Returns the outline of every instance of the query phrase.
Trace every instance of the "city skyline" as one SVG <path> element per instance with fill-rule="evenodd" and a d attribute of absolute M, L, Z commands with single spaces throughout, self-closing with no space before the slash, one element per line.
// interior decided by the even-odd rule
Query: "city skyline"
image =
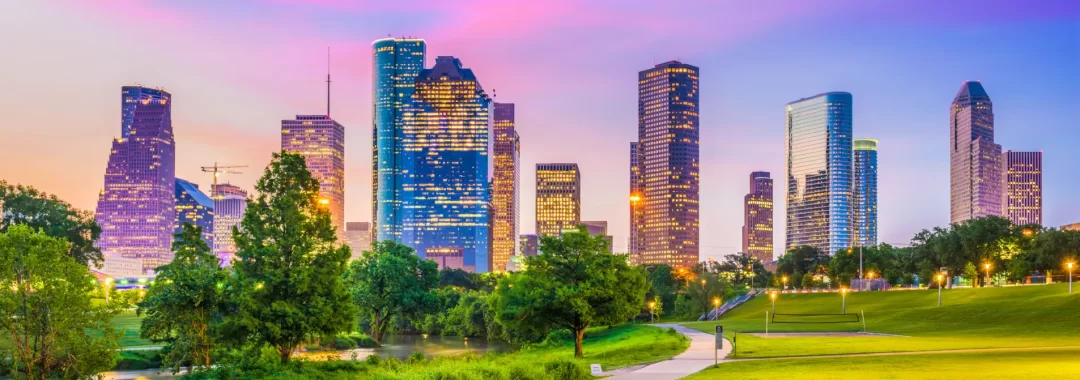
<path fill-rule="evenodd" d="M 709 95 L 702 103 L 702 145 L 713 149 L 702 152 L 702 229 L 718 233 L 702 235 L 702 260 L 737 251 L 743 186 L 724 179 L 757 169 L 782 173 L 782 133 L 776 110 L 780 104 L 804 94 L 844 88 L 860 99 L 856 117 L 860 135 L 872 135 L 890 143 L 882 159 L 880 241 L 903 244 L 917 229 L 948 223 L 948 169 L 942 170 L 944 107 L 960 81 L 979 78 L 994 91 L 999 141 L 1016 150 L 1047 150 L 1044 219 L 1049 226 L 1075 222 L 1080 202 L 1067 195 L 1077 180 L 1063 174 L 1078 155 L 1045 136 L 1068 134 L 1069 119 L 1046 110 L 1065 110 L 1077 95 L 1065 90 L 1077 84 L 1061 62 L 1074 62 L 1076 41 L 1060 39 L 1076 29 L 1062 25 L 1061 8 L 1004 6 L 997 9 L 971 9 L 972 17 L 956 25 L 944 15 L 960 6 L 926 7 L 926 15 L 905 14 L 886 19 L 877 7 L 864 5 L 843 15 L 877 14 L 882 27 L 858 23 L 849 27 L 867 27 L 864 37 L 851 39 L 852 48 L 840 48 L 826 38 L 798 50 L 807 54 L 790 62 L 745 45 L 778 40 L 786 29 L 751 30 L 713 45 L 692 46 L 678 43 L 668 35 L 657 36 L 645 53 L 629 54 L 616 45 L 602 64 L 604 73 L 576 85 L 575 92 L 600 102 L 575 105 L 580 95 L 552 96 L 554 89 L 532 81 L 519 85 L 509 79 L 523 70 L 544 72 L 551 63 L 479 55 L 497 41 L 476 41 L 405 25 L 408 33 L 425 38 L 433 52 L 458 55 L 484 75 L 485 85 L 531 107 L 518 115 L 522 128 L 522 178 L 532 178 L 529 168 L 537 162 L 577 161 L 589 176 L 583 187 L 582 219 L 610 220 L 618 252 L 625 249 L 628 227 L 625 197 L 609 194 L 626 194 L 625 141 L 634 138 L 625 132 L 634 122 L 632 74 L 641 68 L 677 57 L 704 69 L 702 86 Z M 36 140 L 42 132 L 3 135 L 5 160 L 14 160 L 22 149 L 51 152 L 49 159 L 6 168 L 2 178 L 52 191 L 81 208 L 91 210 L 105 160 L 103 145 L 115 136 L 115 108 L 95 105 L 120 85 L 133 82 L 163 86 L 182 96 L 176 113 L 178 127 L 177 175 L 195 182 L 209 182 L 196 166 L 210 159 L 261 168 L 277 144 L 276 130 L 265 127 L 281 117 L 275 107 L 312 113 L 324 109 L 321 78 L 303 75 L 325 65 L 320 53 L 329 43 L 351 67 L 334 82 L 342 89 L 340 118 L 349 127 L 347 215 L 353 220 L 366 220 L 370 215 L 368 174 L 370 102 L 363 97 L 370 84 L 370 43 L 385 32 L 385 23 L 365 32 L 338 33 L 320 28 L 317 34 L 299 34 L 289 50 L 311 49 L 318 62 L 275 54 L 281 61 L 267 63 L 274 75 L 258 70 L 227 76 L 251 61 L 214 59 L 218 66 L 197 65 L 189 70 L 159 58 L 159 65 L 105 65 L 111 58 L 94 57 L 88 64 L 57 71 L 80 96 L 55 120 L 56 132 L 75 137 L 49 150 Z M 109 31 L 102 21 L 142 11 L 134 23 L 152 22 L 178 26 L 199 25 L 209 17 L 192 5 L 158 4 L 127 6 L 118 16 L 92 12 L 82 15 L 35 4 L 11 4 L 11 26 L 39 30 L 24 21 L 53 12 L 64 25 L 95 25 Z M 958 50 L 951 63 L 931 60 L 917 69 L 855 53 L 853 48 L 872 48 L 885 43 L 905 62 L 921 61 L 942 45 Z M 183 36 L 168 36 L 165 43 L 131 40 L 131 53 L 117 54 L 119 59 L 143 52 L 157 58 L 176 57 L 194 51 Z M 978 26 L 981 38 L 992 39 L 1000 54 L 963 46 L 965 27 Z M 887 33 L 887 27 L 943 36 L 938 45 L 917 48 L 913 38 Z M 840 49 L 829 52 L 859 65 L 856 71 L 848 63 L 831 70 L 811 48 L 824 45 Z M 17 121 L 24 121 L 37 106 L 23 99 L 7 98 Z M 61 91 L 12 81 L 12 94 L 41 94 Z M 820 24 L 831 16 L 816 13 L 794 17 L 793 28 Z M 522 220 L 530 220 L 532 183 L 522 184 Z M 802 66 L 820 79 L 810 80 L 784 74 L 789 65 Z M 36 41 L 41 46 L 60 31 L 16 42 L 17 51 Z M 514 29 L 526 47 L 536 47 L 535 31 Z M 259 170 L 229 179 L 249 189 Z M 96 33 L 86 33 L 87 48 L 105 49 Z M 221 109 L 212 93 L 228 96 L 238 101 Z M 566 138 L 583 130 L 601 136 L 600 140 Z M 34 74 L 19 55 L 11 64 L 18 71 Z M 102 72 L 89 82 L 79 76 L 88 66 Z M 587 77 L 598 69 L 587 64 L 571 74 Z M 759 71 L 748 68 L 749 60 L 767 61 Z M 1009 33 L 1043 23 L 1028 35 Z M 1025 66 L 1039 68 L 1026 74 L 1009 68 Z M 522 223 L 520 233 L 530 233 L 529 223 Z M 1002 21 L 992 27 L 978 19 Z M 274 19 L 263 12 L 253 20 Z M 61 57 L 49 51 L 37 58 Z M 745 60 L 728 57 L 746 53 Z"/>

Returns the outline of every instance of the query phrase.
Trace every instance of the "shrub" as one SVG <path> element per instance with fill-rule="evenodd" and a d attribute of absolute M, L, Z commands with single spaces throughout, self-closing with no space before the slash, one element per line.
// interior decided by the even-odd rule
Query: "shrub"
<path fill-rule="evenodd" d="M 408 357 L 406 362 L 410 364 L 413 364 L 425 361 L 426 358 L 423 352 L 418 351 L 414 351 Z"/>
<path fill-rule="evenodd" d="M 355 347 L 368 348 L 373 348 L 379 346 L 378 342 L 366 335 L 361 333 L 352 333 L 347 336 L 354 341 L 356 345 Z"/>
<path fill-rule="evenodd" d="M 149 350 L 145 351 L 119 351 L 117 363 L 114 367 L 113 370 L 137 370 L 153 368 L 160 368 L 162 364 L 162 356 L 160 350 Z"/>
<path fill-rule="evenodd" d="M 334 349 L 341 350 L 352 349 L 357 348 L 358 345 L 356 341 L 349 337 L 339 336 L 334 338 L 332 342 L 330 347 Z"/>
<path fill-rule="evenodd" d="M 590 372 L 582 365 L 570 360 L 562 359 L 558 359 L 544 363 L 544 370 L 550 379 L 559 380 L 586 380 L 592 378 Z"/>
<path fill-rule="evenodd" d="M 372 355 L 367 356 L 365 360 L 365 363 L 371 366 L 376 367 L 380 365 L 382 361 L 382 359 L 379 355 L 375 354 L 370 354 Z"/>

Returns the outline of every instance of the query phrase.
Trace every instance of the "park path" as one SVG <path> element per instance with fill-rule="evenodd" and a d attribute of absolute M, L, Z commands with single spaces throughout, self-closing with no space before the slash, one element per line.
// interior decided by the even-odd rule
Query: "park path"
<path fill-rule="evenodd" d="M 671 359 L 647 365 L 628 368 L 627 371 L 612 371 L 613 376 L 606 380 L 672 380 L 681 378 L 700 371 L 714 364 L 714 353 L 721 361 L 731 353 L 731 342 L 725 339 L 723 350 L 716 353 L 714 335 L 705 333 L 675 324 L 657 324 L 653 326 L 664 328 L 673 328 L 681 334 L 690 338 L 691 342 L 687 350 Z"/>

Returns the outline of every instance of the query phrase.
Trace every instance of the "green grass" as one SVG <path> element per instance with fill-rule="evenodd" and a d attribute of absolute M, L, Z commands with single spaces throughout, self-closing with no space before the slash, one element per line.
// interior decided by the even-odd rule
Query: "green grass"
<path fill-rule="evenodd" d="M 590 364 L 601 364 L 604 370 L 664 360 L 683 352 L 689 345 L 689 339 L 673 330 L 641 325 L 625 325 L 611 328 L 602 327 L 588 330 L 583 343 L 584 361 Z M 502 356 L 507 359 L 533 361 L 573 358 L 574 346 L 571 336 L 567 333 L 562 340 L 524 349 L 518 352 Z"/>
<path fill-rule="evenodd" d="M 1040 286 L 943 290 L 943 307 L 937 307 L 937 290 L 852 293 L 847 295 L 847 310 L 850 314 L 865 311 L 867 330 L 871 332 L 904 335 L 900 337 L 818 337 L 764 338 L 741 334 L 736 338 L 737 357 L 766 357 L 881 352 L 892 352 L 1005 347 L 1040 347 L 1080 345 L 1075 337 L 1080 335 L 1080 293 L 1068 295 L 1067 284 Z M 711 333 L 715 324 L 724 325 L 726 337 L 731 340 L 735 332 L 764 331 L 765 313 L 770 310 L 769 297 L 760 296 L 733 310 L 718 321 L 686 323 L 688 327 Z M 776 302 L 776 313 L 840 313 L 842 297 L 837 293 L 781 294 Z M 856 323 L 839 324 L 771 324 L 769 332 L 861 330 L 863 325 Z"/>
<path fill-rule="evenodd" d="M 920 379 L 946 378 L 1055 379 L 1080 378 L 1080 361 L 1075 360 L 1080 354 L 1080 349 L 1060 349 L 1056 350 L 1032 350 L 1008 352 L 991 352 L 935 354 L 916 354 L 896 356 L 885 356 L 758 360 L 741 361 L 722 364 L 718 367 L 710 368 L 686 378 L 690 380 L 721 379 L 737 378 L 746 379 Z"/>
<path fill-rule="evenodd" d="M 124 332 L 119 341 L 120 348 L 130 347 L 147 346 L 159 345 L 148 340 L 140 338 L 141 318 L 137 316 L 135 310 L 124 310 L 112 319 L 117 330 Z"/>

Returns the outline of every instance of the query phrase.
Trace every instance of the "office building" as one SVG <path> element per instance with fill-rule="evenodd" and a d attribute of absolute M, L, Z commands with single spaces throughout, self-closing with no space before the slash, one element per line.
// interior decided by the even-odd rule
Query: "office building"
<path fill-rule="evenodd" d="M 373 229 L 377 241 L 390 240 L 401 241 L 401 208 L 402 168 L 405 164 L 401 159 L 403 154 L 402 147 L 404 129 L 405 109 L 410 103 L 415 91 L 414 82 L 425 66 L 426 43 L 423 39 L 405 38 L 385 38 L 373 41 L 372 52 L 373 61 L 372 96 L 373 101 L 372 172 Z"/>
<path fill-rule="evenodd" d="M 750 254 L 762 262 L 772 261 L 773 254 L 773 183 L 769 172 L 752 172 L 750 176 L 750 187 L 749 192 L 744 198 L 744 214 L 742 252 Z"/>
<path fill-rule="evenodd" d="M 801 246 L 813 246 L 830 255 L 840 249 L 846 249 L 851 246 L 852 220 L 852 130 L 852 95 L 845 92 L 828 92 L 786 104 L 786 144 L 787 166 L 786 251 Z"/>
<path fill-rule="evenodd" d="M 1037 224 L 1042 226 L 1042 152 L 1023 152 L 1005 151 L 1000 158 L 1004 170 L 1001 176 L 1002 180 L 1002 216 L 1009 220 L 1016 225 Z"/>
<path fill-rule="evenodd" d="M 213 216 L 214 204 L 210 197 L 201 191 L 198 185 L 176 177 L 175 182 L 175 226 L 174 235 L 182 232 L 183 225 L 188 223 L 201 228 L 203 238 L 209 247 L 213 247 Z"/>
<path fill-rule="evenodd" d="M 492 271 L 505 271 L 508 260 L 515 254 L 519 219 L 520 155 L 520 141 L 515 125 L 515 108 L 513 103 L 494 103 L 494 128 L 493 156 L 492 205 L 491 232 L 492 246 L 491 251 Z"/>
<path fill-rule="evenodd" d="M 365 251 L 369 251 L 372 246 L 372 232 L 370 223 L 366 222 L 347 222 L 345 228 L 345 239 L 346 243 L 351 249 L 351 261 L 361 257 Z"/>
<path fill-rule="evenodd" d="M 295 120 L 281 120 L 281 149 L 304 156 L 307 168 L 319 183 L 319 202 L 329 210 L 338 238 L 343 239 L 345 224 L 344 214 L 345 202 L 344 127 L 328 115 L 297 115 Z"/>
<path fill-rule="evenodd" d="M 446 248 L 462 249 L 463 265 L 480 273 L 489 272 L 489 211 L 492 162 L 489 153 L 491 130 L 490 100 L 471 69 L 464 68 L 456 57 L 438 57 L 433 68 L 421 71 L 414 84 L 415 90 L 412 100 L 403 113 L 401 184 L 397 187 L 400 198 L 401 242 L 413 248 L 420 255 Z M 383 219 L 376 223 L 382 240 Z M 391 190 L 380 183 L 380 191 Z"/>
<path fill-rule="evenodd" d="M 538 235 L 534 234 L 524 234 L 520 236 L 519 242 L 520 256 L 536 256 L 539 252 L 539 239 Z"/>
<path fill-rule="evenodd" d="M 213 234 L 214 238 L 213 252 L 218 258 L 222 265 L 227 266 L 234 260 L 237 249 L 233 236 L 233 227 L 239 227 L 247 207 L 247 192 L 238 187 L 230 184 L 217 184 L 212 186 L 211 192 L 215 211 Z"/>
<path fill-rule="evenodd" d="M 853 164 L 853 203 L 852 207 L 853 219 L 853 245 L 865 247 L 876 246 L 878 241 L 878 170 L 877 147 L 878 141 L 873 139 L 854 139 L 853 144 L 854 159 Z"/>
<path fill-rule="evenodd" d="M 102 230 L 97 244 L 106 260 L 115 259 L 140 260 L 144 274 L 170 262 L 173 256 L 171 249 L 175 227 L 175 145 L 171 120 L 171 94 L 163 90 L 126 86 L 122 90 L 122 125 L 121 136 L 113 140 L 104 178 L 104 188 L 99 195 L 95 217 Z"/>
<path fill-rule="evenodd" d="M 628 241 L 628 247 L 629 257 L 633 260 L 637 260 L 644 251 L 645 247 L 644 242 L 644 217 L 645 205 L 643 188 L 644 184 L 640 175 L 641 171 L 639 144 L 636 142 L 631 142 L 629 151 L 630 155 L 629 212 L 630 230 Z"/>
<path fill-rule="evenodd" d="M 580 221 L 581 192 L 580 187 L 580 173 L 577 163 L 542 163 L 536 165 L 535 217 L 536 221 L 536 234 L 540 236 L 556 236 L 561 234 L 563 230 L 576 228 Z"/>
<path fill-rule="evenodd" d="M 590 235 L 596 235 L 603 236 L 607 240 L 608 244 L 609 252 L 614 252 L 613 243 L 613 236 L 609 235 L 608 230 L 608 221 L 582 221 L 581 224 L 585 225 Z"/>
<path fill-rule="evenodd" d="M 676 267 L 693 267 L 699 259 L 699 68 L 676 61 L 669 61 L 639 73 L 638 92 L 638 127 L 637 156 L 639 182 L 631 189 L 640 191 L 644 209 L 640 222 L 641 244 L 631 261 L 640 264 L 666 264 Z"/>
<path fill-rule="evenodd" d="M 964 83 L 954 99 L 950 111 L 950 155 L 951 223 L 957 223 L 974 218 L 1002 215 L 1001 146 L 994 143 L 994 119 L 992 102 L 982 85 L 976 81 L 969 81 Z"/>

